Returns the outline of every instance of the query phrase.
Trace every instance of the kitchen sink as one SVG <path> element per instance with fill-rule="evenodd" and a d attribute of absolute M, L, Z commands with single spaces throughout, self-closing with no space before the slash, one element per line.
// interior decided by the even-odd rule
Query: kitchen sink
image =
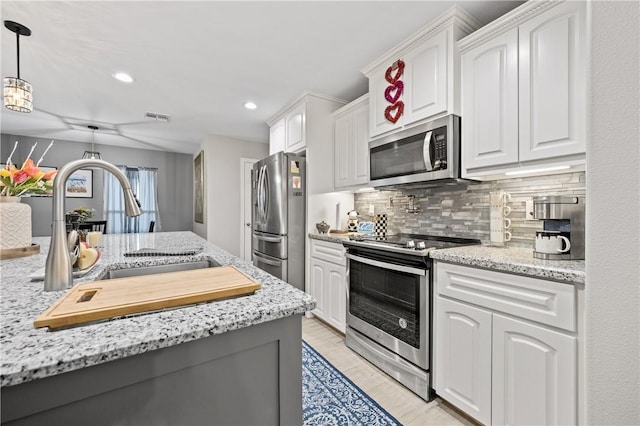
<path fill-rule="evenodd" d="M 108 270 L 105 275 L 101 279 L 103 280 L 130 277 L 148 275 L 163 273 L 174 272 L 222 266 L 214 261 L 210 259 L 199 261 L 151 266 L 132 267 L 120 269 Z"/>

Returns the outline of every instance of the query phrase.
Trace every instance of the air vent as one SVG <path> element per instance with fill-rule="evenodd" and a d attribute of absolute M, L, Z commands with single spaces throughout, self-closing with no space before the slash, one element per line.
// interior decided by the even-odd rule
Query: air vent
<path fill-rule="evenodd" d="M 146 112 L 145 115 L 146 118 L 153 119 L 157 121 L 168 122 L 170 121 L 170 117 L 168 114 L 164 114 L 151 112 Z"/>

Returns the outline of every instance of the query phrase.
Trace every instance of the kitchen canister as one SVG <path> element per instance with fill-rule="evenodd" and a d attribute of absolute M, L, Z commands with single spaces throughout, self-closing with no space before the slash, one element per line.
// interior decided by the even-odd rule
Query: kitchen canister
<path fill-rule="evenodd" d="M 501 190 L 501 191 L 490 192 L 490 245 L 497 247 L 504 247 L 506 243 L 511 240 L 511 233 L 508 229 L 511 227 L 511 221 L 508 217 L 512 209 L 508 205 L 511 198 L 509 193 Z"/>

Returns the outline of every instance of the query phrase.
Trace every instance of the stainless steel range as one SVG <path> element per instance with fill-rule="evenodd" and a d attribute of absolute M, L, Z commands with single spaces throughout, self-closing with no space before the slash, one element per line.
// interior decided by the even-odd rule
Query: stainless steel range
<path fill-rule="evenodd" d="M 347 250 L 347 277 L 348 287 L 346 345 L 355 351 L 427 401 L 432 398 L 430 374 L 431 362 L 432 286 L 431 261 L 429 254 L 432 250 L 467 245 L 480 244 L 479 240 L 408 234 L 399 234 L 383 238 L 369 237 L 357 237 L 343 243 Z"/>

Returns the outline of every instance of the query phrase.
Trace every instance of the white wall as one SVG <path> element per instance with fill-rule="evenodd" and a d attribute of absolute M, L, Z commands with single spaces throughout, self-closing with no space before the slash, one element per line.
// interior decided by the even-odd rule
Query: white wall
<path fill-rule="evenodd" d="M 209 136 L 201 147 L 205 153 L 204 163 L 205 179 L 205 224 L 194 223 L 194 231 L 211 242 L 235 255 L 240 257 L 240 240 L 241 214 L 240 210 L 241 198 L 240 178 L 241 174 L 241 158 L 261 159 L 268 156 L 268 143 L 254 143 L 222 136 Z"/>
<path fill-rule="evenodd" d="M 592 1 L 591 139 L 587 151 L 587 193 L 586 312 L 586 423 L 593 425 L 640 425 L 640 299 L 639 294 L 640 260 L 639 241 L 640 181 L 639 172 L 640 136 L 638 128 L 640 113 L 639 98 L 640 67 L 638 57 L 640 46 L 639 19 L 640 1 Z"/>

